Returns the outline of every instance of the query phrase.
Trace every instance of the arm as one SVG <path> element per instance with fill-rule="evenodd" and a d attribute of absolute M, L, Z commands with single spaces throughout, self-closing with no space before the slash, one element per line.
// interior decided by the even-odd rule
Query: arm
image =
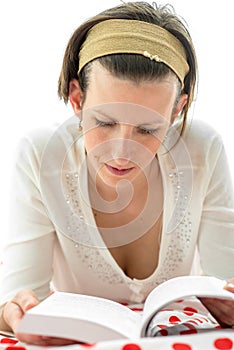
<path fill-rule="evenodd" d="M 40 157 L 47 142 L 44 137 L 40 146 L 36 148 L 29 140 L 23 140 L 20 145 L 13 179 L 13 190 L 10 222 L 11 221 L 8 243 L 4 251 L 2 276 L 1 280 L 0 301 L 1 305 L 0 316 L 0 330 L 12 331 L 20 341 L 27 343 L 39 345 L 66 345 L 75 343 L 74 340 L 17 333 L 18 324 L 26 311 L 48 296 L 50 292 L 50 285 L 53 275 L 53 266 L 54 248 L 57 240 L 54 226 L 49 217 L 47 209 L 43 202 L 40 186 Z"/>
<path fill-rule="evenodd" d="M 1 284 L 0 295 L 1 311 L 6 303 L 14 298 L 17 293 L 22 289 L 33 290 L 35 294 L 39 300 L 43 299 L 49 294 L 52 275 L 52 270 L 53 248 L 55 237 L 54 228 L 48 217 L 46 210 L 41 199 L 40 192 L 39 181 L 40 165 L 38 153 L 29 140 L 25 139 L 20 142 L 16 163 L 13 175 L 12 194 L 11 199 L 9 232 L 7 239 L 8 242 L 5 248 L 3 258 L 3 264 L 1 274 Z M 11 327 L 2 316 L 2 311 L 0 321 L 1 329 L 9 330 Z"/>
<path fill-rule="evenodd" d="M 214 144 L 210 151 L 210 158 L 212 158 L 212 165 L 208 166 L 210 176 L 204 201 L 200 226 L 199 233 L 198 245 L 201 261 L 202 268 L 205 275 L 213 275 L 220 278 L 227 279 L 234 277 L 234 200 L 233 187 L 227 160 L 223 145 L 219 143 Z"/>
<path fill-rule="evenodd" d="M 211 174 L 203 207 L 198 244 L 202 267 L 205 275 L 213 275 L 223 279 L 230 280 L 234 277 L 234 199 L 232 183 L 225 152 L 222 144 L 217 153 L 213 146 L 211 158 L 217 154 Z M 211 298 L 203 298 L 202 302 L 219 322 L 223 326 L 229 326 L 234 324 L 234 302 L 230 301 L 222 301 Z M 225 286 L 230 292 L 234 292 L 233 284 Z"/>

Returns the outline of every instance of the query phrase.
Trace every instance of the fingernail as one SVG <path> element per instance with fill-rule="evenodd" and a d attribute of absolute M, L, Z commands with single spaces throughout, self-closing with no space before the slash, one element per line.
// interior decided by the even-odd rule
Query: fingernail
<path fill-rule="evenodd" d="M 234 283 L 230 282 L 228 282 L 226 286 L 230 288 L 234 289 Z"/>
<path fill-rule="evenodd" d="M 42 336 L 40 337 L 42 340 L 46 340 L 46 341 L 50 339 L 50 337 L 48 336 Z"/>

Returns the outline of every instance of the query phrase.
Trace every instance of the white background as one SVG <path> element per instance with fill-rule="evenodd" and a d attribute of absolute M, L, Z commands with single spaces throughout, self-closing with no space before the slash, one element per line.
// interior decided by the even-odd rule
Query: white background
<path fill-rule="evenodd" d="M 29 130 L 40 125 L 51 124 L 57 121 L 61 122 L 72 115 L 71 107 L 65 107 L 57 96 L 57 82 L 66 44 L 76 27 L 89 17 L 107 8 L 120 4 L 120 0 L 55 0 L 0 0 L 0 115 L 0 162 L 1 218 L 0 251 L 8 228 L 8 207 L 10 182 L 12 162 L 17 140 Z M 203 119 L 215 127 L 223 137 L 230 163 L 231 171 L 234 177 L 234 161 L 232 151 L 234 143 L 233 126 L 233 103 L 234 97 L 233 90 L 234 72 L 233 68 L 234 58 L 232 0 L 219 1 L 215 0 L 170 0 L 176 11 L 186 20 L 197 51 L 199 67 L 199 87 L 198 94 L 193 112 L 193 118 Z M 158 3 L 164 4 L 168 1 L 162 0 Z"/>

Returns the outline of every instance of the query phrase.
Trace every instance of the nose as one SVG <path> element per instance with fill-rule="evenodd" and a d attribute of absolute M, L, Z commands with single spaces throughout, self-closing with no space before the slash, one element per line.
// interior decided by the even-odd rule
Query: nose
<path fill-rule="evenodd" d="M 133 128 L 131 125 L 121 124 L 118 129 L 119 129 L 113 144 L 112 149 L 112 156 L 116 163 L 117 164 L 123 167 L 125 165 L 130 161 L 133 155 L 133 137 L 132 132 L 133 134 Z"/>

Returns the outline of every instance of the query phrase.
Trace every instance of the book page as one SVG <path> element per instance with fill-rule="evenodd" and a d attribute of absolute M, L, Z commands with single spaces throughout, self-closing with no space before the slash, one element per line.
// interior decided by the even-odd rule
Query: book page
<path fill-rule="evenodd" d="M 98 323 L 99 327 L 92 326 L 96 333 L 102 328 L 101 340 L 108 332 L 108 330 L 115 330 L 110 332 L 111 338 L 115 337 L 119 339 L 131 337 L 136 335 L 136 328 L 139 324 L 140 316 L 125 306 L 113 301 L 102 298 L 77 294 L 58 292 L 55 293 L 33 308 L 28 311 L 21 322 L 18 332 L 40 334 L 44 333 L 43 328 L 43 317 L 47 324 L 53 322 L 55 323 L 57 328 L 53 330 L 53 325 L 47 326 L 47 332 L 50 327 L 54 337 L 55 332 L 59 332 L 59 326 L 58 319 L 61 319 L 63 324 L 63 329 L 60 330 L 60 337 L 66 337 L 64 331 L 65 325 L 68 319 L 83 321 L 83 325 L 87 329 L 83 330 L 87 333 L 88 322 L 89 323 L 94 325 Z M 82 333 L 82 322 L 79 322 L 79 332 L 76 327 L 75 340 L 78 336 L 78 332 Z M 98 338 L 98 335 L 96 335 L 96 342 Z M 36 321 L 40 319 L 40 323 Z M 93 337 L 91 341 L 94 341 Z"/>
<path fill-rule="evenodd" d="M 190 296 L 206 297 L 210 297 L 227 299 L 234 300 L 234 294 L 227 291 L 223 289 L 223 288 L 226 283 L 226 281 L 214 277 L 204 276 L 180 276 L 169 280 L 156 287 L 149 295 L 146 300 L 144 307 L 140 336 L 144 337 L 148 325 L 152 318 L 159 310 L 163 308 L 168 304 L 179 299 Z"/>

